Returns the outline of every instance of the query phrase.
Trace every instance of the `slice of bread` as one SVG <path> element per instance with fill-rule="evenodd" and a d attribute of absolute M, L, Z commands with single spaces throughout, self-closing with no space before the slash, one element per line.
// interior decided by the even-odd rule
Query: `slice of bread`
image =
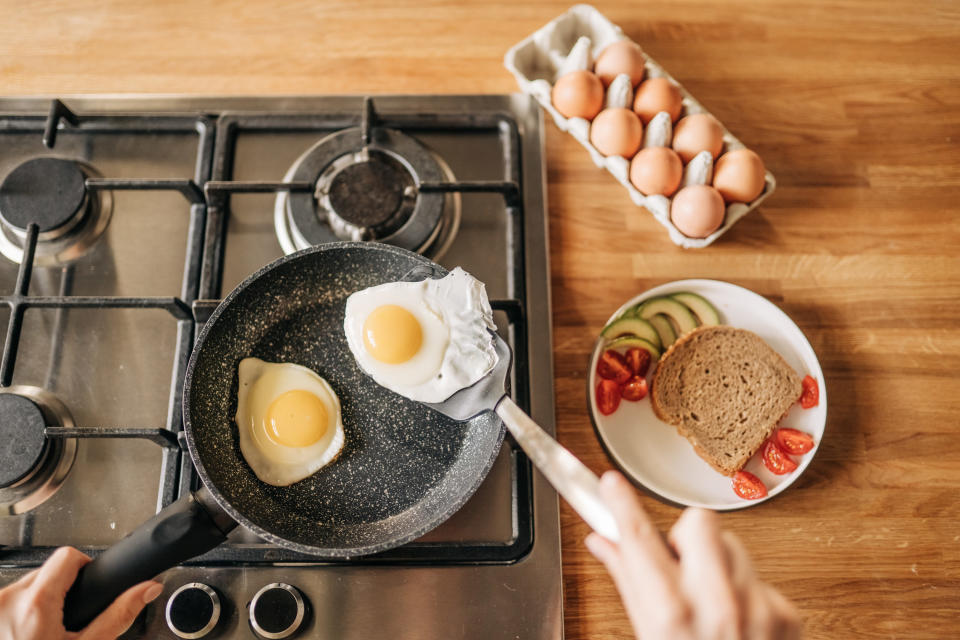
<path fill-rule="evenodd" d="M 730 476 L 743 467 L 775 429 L 779 421 L 799 398 L 802 390 L 800 378 L 778 353 L 752 332 L 727 326 L 699 327 L 676 341 L 661 358 L 653 375 L 651 397 L 652 408 L 660 419 L 672 425 L 691 442 L 696 452 L 720 473 Z"/>

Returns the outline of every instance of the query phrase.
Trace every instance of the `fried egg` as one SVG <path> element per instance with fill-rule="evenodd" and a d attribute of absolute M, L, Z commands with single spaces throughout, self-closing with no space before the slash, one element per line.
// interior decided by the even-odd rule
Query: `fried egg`
<path fill-rule="evenodd" d="M 349 347 L 360 368 L 379 384 L 410 399 L 423 402 L 439 402 L 480 380 L 495 366 L 497 359 L 491 331 L 496 329 L 484 285 L 458 266 L 444 278 L 412 282 L 387 283 L 353 293 L 346 301 L 344 328 Z"/>
<path fill-rule="evenodd" d="M 306 478 L 331 462 L 340 454 L 345 442 L 339 399 L 328 383 L 311 369 L 291 363 L 271 363 L 252 357 L 241 360 L 238 367 L 239 382 L 236 421 L 238 428 L 241 453 L 259 479 L 274 486 L 286 486 Z"/>

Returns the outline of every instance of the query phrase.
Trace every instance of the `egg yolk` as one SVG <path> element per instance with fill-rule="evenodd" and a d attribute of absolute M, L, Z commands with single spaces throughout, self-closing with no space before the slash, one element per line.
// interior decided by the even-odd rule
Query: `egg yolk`
<path fill-rule="evenodd" d="M 298 389 L 285 392 L 276 397 L 267 409 L 267 434 L 270 439 L 281 445 L 288 447 L 306 447 L 316 442 L 327 432 L 328 416 L 326 405 L 316 395 L 308 391 Z"/>
<path fill-rule="evenodd" d="M 421 325 L 414 315 L 406 309 L 397 305 L 383 305 L 371 312 L 365 321 L 363 328 L 363 336 L 365 348 L 376 360 L 388 364 L 398 364 L 410 360 L 420 349 L 423 339 Z"/>

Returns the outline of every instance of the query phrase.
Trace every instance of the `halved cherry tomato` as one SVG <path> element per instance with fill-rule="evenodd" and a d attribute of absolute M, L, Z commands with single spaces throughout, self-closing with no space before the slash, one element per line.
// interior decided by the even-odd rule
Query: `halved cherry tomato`
<path fill-rule="evenodd" d="M 602 378 L 608 380 L 613 380 L 622 385 L 633 376 L 632 372 L 623 355 L 611 349 L 604 352 L 598 361 L 597 368 L 597 374 Z"/>
<path fill-rule="evenodd" d="M 640 376 L 634 376 L 624 385 L 621 391 L 622 398 L 629 401 L 639 401 L 647 395 L 648 391 L 648 385 L 646 379 Z"/>
<path fill-rule="evenodd" d="M 597 407 L 603 415 L 610 415 L 615 412 L 620 403 L 621 397 L 621 385 L 612 380 L 605 379 L 600 381 L 596 389 L 596 399 Z"/>
<path fill-rule="evenodd" d="M 810 451 L 814 446 L 814 442 L 811 436 L 803 432 L 789 428 L 779 428 L 775 434 L 775 438 L 778 444 L 785 452 L 795 455 L 801 455 Z"/>
<path fill-rule="evenodd" d="M 628 365 L 635 376 L 645 377 L 651 362 L 651 355 L 647 350 L 637 347 L 632 347 L 626 353 L 625 358 Z"/>
<path fill-rule="evenodd" d="M 762 458 L 766 468 L 776 475 L 784 475 L 797 469 L 797 465 L 777 443 L 774 439 L 769 439 L 763 446 Z"/>
<path fill-rule="evenodd" d="M 740 497 L 749 500 L 759 499 L 767 496 L 767 489 L 761 480 L 751 473 L 746 471 L 737 471 L 733 478 L 733 491 Z"/>
<path fill-rule="evenodd" d="M 802 381 L 802 394 L 800 398 L 800 404 L 805 409 L 809 409 L 818 405 L 819 399 L 819 390 L 817 380 L 808 374 Z"/>

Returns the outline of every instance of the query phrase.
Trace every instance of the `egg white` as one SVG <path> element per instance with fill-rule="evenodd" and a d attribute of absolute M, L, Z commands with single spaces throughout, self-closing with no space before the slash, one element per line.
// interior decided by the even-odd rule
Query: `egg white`
<path fill-rule="evenodd" d="M 458 266 L 443 278 L 412 282 L 387 283 L 356 292 L 346 300 L 344 327 L 348 345 L 359 366 L 379 384 L 410 399 L 423 402 L 439 402 L 480 380 L 496 365 L 497 359 L 491 331 L 496 329 L 484 285 Z M 423 344 L 419 352 L 407 362 L 396 364 L 383 363 L 372 357 L 364 346 L 363 327 L 369 314 L 377 308 L 388 304 L 398 305 L 408 310 L 421 324 Z"/>
<path fill-rule="evenodd" d="M 422 295 L 424 286 L 398 287 L 383 285 L 375 291 L 371 289 L 355 293 L 347 299 L 346 314 L 350 326 L 348 337 L 352 333 L 360 349 L 351 348 L 362 369 L 374 376 L 376 380 L 385 386 L 417 386 L 431 379 L 440 370 L 450 337 L 450 332 L 442 317 L 428 307 Z M 374 358 L 365 347 L 363 339 L 363 326 L 368 316 L 378 308 L 385 305 L 394 305 L 402 307 L 411 313 L 420 325 L 422 337 L 421 347 L 413 357 L 404 362 L 396 364 L 386 364 Z M 421 285 L 419 283 L 396 283 L 401 284 Z"/>
<path fill-rule="evenodd" d="M 240 361 L 238 368 L 239 385 L 236 421 L 238 428 L 241 453 L 259 479 L 274 486 L 287 486 L 308 477 L 334 460 L 343 449 L 345 438 L 338 396 L 326 381 L 310 369 L 291 363 L 269 363 L 256 358 L 246 358 Z M 317 396 L 327 409 L 328 421 L 324 435 L 314 444 L 303 447 L 290 447 L 281 445 L 269 439 L 266 432 L 267 409 L 276 397 L 290 390 L 305 390 Z"/>

